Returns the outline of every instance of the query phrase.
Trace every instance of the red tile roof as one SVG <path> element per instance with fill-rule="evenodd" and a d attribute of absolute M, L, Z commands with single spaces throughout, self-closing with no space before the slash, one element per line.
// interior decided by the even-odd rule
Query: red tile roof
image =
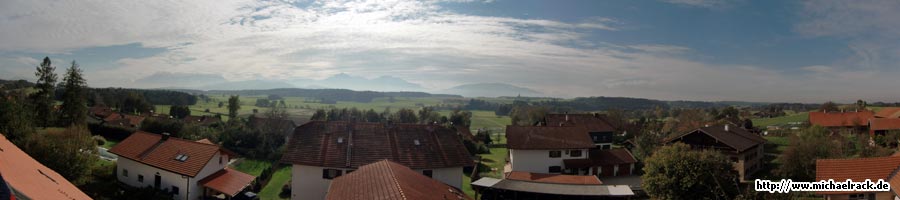
<path fill-rule="evenodd" d="M 332 181 L 325 199 L 332 200 L 397 199 L 426 200 L 465 199 L 471 199 L 458 189 L 431 178 L 427 177 L 400 164 L 386 160 L 383 160 L 359 167 L 359 169 L 351 173 L 336 178 Z"/>
<path fill-rule="evenodd" d="M 878 112 L 876 112 L 874 116 L 877 118 L 900 118 L 900 107 L 883 107 L 885 108 L 881 108 Z"/>
<path fill-rule="evenodd" d="M 596 176 L 586 175 L 573 175 L 551 174 L 536 173 L 516 171 L 506 173 L 506 179 L 524 181 L 544 183 L 566 184 L 581 185 L 601 185 L 602 183 Z"/>
<path fill-rule="evenodd" d="M 867 124 L 867 120 L 873 117 L 874 115 L 873 111 L 863 110 L 865 111 L 853 112 L 830 112 L 826 113 L 822 112 L 809 112 L 809 120 L 810 124 L 814 125 L 818 125 L 824 127 L 841 127 L 864 126 Z"/>
<path fill-rule="evenodd" d="M 470 156 L 455 131 L 438 125 L 404 124 L 395 124 L 360 122 L 334 121 L 312 121 L 295 128 L 281 161 L 285 163 L 326 167 L 354 168 L 381 160 L 386 159 L 399 163 L 414 169 L 428 169 L 469 166 L 474 165 Z"/>
<path fill-rule="evenodd" d="M 109 123 L 113 125 L 126 126 L 140 126 L 143 121 L 146 118 L 142 116 L 131 115 L 118 113 L 113 112 L 104 119 L 105 123 Z"/>
<path fill-rule="evenodd" d="M 112 109 L 107 106 L 104 106 L 96 105 L 89 108 L 89 114 L 102 118 L 104 118 L 108 116 L 113 113 Z"/>
<path fill-rule="evenodd" d="M 548 126 L 582 126 L 586 128 L 588 132 L 612 132 L 616 129 L 606 121 L 606 116 L 597 114 L 547 114 L 545 117 Z"/>
<path fill-rule="evenodd" d="M 568 167 L 581 168 L 610 165 L 629 164 L 637 162 L 635 158 L 631 152 L 626 149 L 620 148 L 615 149 L 603 150 L 594 149 L 590 150 L 588 158 L 582 159 L 567 159 L 563 160 L 565 166 Z"/>
<path fill-rule="evenodd" d="M 867 158 L 843 159 L 822 159 L 816 160 L 816 181 L 832 179 L 835 181 L 844 181 L 848 179 L 859 182 L 869 179 L 873 181 L 880 179 L 887 179 L 900 165 L 900 157 L 894 156 Z M 817 194 L 840 194 L 855 193 L 857 192 L 817 192 Z"/>
<path fill-rule="evenodd" d="M 199 181 L 198 183 L 203 186 L 217 191 L 225 194 L 232 197 L 236 196 L 240 192 L 254 181 L 256 177 L 245 173 L 228 168 L 224 168 Z"/>
<path fill-rule="evenodd" d="M 900 130 L 900 118 L 873 118 L 869 120 L 870 126 L 870 130 Z"/>
<path fill-rule="evenodd" d="M 595 145 L 589 135 L 588 131 L 583 126 L 566 126 L 562 127 L 554 126 L 510 126 L 506 128 L 507 147 L 510 149 L 579 149 L 594 148 Z"/>
<path fill-rule="evenodd" d="M 110 153 L 161 169 L 180 174 L 195 177 L 214 155 L 220 152 L 227 152 L 225 150 L 216 145 L 198 142 L 171 137 L 165 140 L 161 140 L 162 135 L 138 131 L 133 134 L 109 150 Z M 174 159 L 179 155 L 187 155 L 188 157 L 185 161 L 181 161 Z"/>
<path fill-rule="evenodd" d="M 58 173 L 41 164 L 28 155 L 8 140 L 2 135 L 0 135 L 0 172 L 7 184 L 21 195 L 27 196 L 27 199 L 57 199 L 61 200 L 66 199 L 92 199 Z"/>

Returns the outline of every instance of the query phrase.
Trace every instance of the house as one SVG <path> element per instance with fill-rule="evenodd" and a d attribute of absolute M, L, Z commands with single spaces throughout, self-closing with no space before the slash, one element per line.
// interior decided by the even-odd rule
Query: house
<path fill-rule="evenodd" d="M 292 170 L 292 199 L 325 199 L 328 188 L 333 179 L 354 171 L 365 165 L 386 159 L 403 165 L 434 179 L 456 188 L 462 188 L 463 167 L 475 165 L 455 131 L 439 125 L 427 124 L 406 124 L 345 121 L 311 121 L 296 128 L 288 142 L 281 162 L 293 165 Z"/>
<path fill-rule="evenodd" d="M 889 131 L 900 131 L 900 118 L 871 118 L 868 123 L 869 127 L 870 136 L 880 135 L 884 135 Z"/>
<path fill-rule="evenodd" d="M 13 198 L 3 196 L 4 199 L 56 199 L 89 200 L 91 198 L 59 174 L 53 170 L 48 168 L 31 157 L 8 140 L 4 135 L 0 135 L 0 186 L 7 185 L 1 189 L 9 189 L 9 196 L 13 196 Z"/>
<path fill-rule="evenodd" d="M 845 129 L 851 130 L 864 129 L 867 124 L 869 118 L 873 118 L 874 114 L 872 111 L 866 110 L 861 111 L 847 112 L 809 112 L 809 123 L 812 125 L 818 125 L 832 130 Z"/>
<path fill-rule="evenodd" d="M 900 107 L 885 107 L 883 108 L 882 108 L 877 112 L 874 115 L 875 118 L 900 118 Z"/>
<path fill-rule="evenodd" d="M 331 200 L 358 200 L 381 199 L 438 200 L 452 199 L 457 200 L 467 200 L 471 199 L 459 189 L 426 176 L 419 172 L 397 163 L 387 160 L 383 160 L 362 166 L 352 172 L 336 178 L 332 180 L 325 198 Z"/>
<path fill-rule="evenodd" d="M 230 198 L 236 196 L 254 180 L 254 176 L 227 168 L 229 161 L 234 158 L 235 154 L 208 141 L 193 141 L 170 137 L 166 134 L 156 134 L 138 131 L 133 134 L 109 150 L 109 152 L 118 155 L 116 176 L 119 182 L 134 187 L 152 187 L 172 193 L 176 199 L 192 200 L 210 196 L 223 195 Z"/>
<path fill-rule="evenodd" d="M 482 178 L 472 183 L 472 187 L 481 195 L 481 199 L 489 200 L 498 199 L 627 199 L 635 194 L 628 185 L 615 185 L 605 184 L 595 176 L 587 175 L 571 175 L 553 174 L 514 171 L 506 173 L 504 179 L 497 179 L 488 177 Z"/>
<path fill-rule="evenodd" d="M 108 125 L 115 126 L 130 128 L 139 128 L 146 117 L 142 116 L 132 115 L 113 112 L 103 119 L 104 124 Z"/>
<path fill-rule="evenodd" d="M 625 149 L 597 149 L 595 141 L 584 126 L 507 126 L 506 130 L 507 144 L 509 151 L 509 170 L 536 173 L 611 176 L 617 176 L 632 175 L 635 171 L 634 164 L 637 160 Z"/>
<path fill-rule="evenodd" d="M 572 114 L 567 113 L 563 114 L 549 114 L 545 115 L 546 126 L 579 126 L 584 127 L 589 134 L 596 147 L 600 149 L 611 149 L 612 146 L 615 129 L 607 120 L 605 115 L 595 114 Z"/>
<path fill-rule="evenodd" d="M 107 117 L 113 113 L 112 109 L 110 107 L 103 105 L 96 105 L 91 107 L 90 107 L 88 111 L 90 115 L 99 119 L 103 119 Z"/>
<path fill-rule="evenodd" d="M 757 171 L 763 166 L 762 159 L 764 155 L 764 146 L 767 140 L 759 135 L 755 134 L 741 128 L 733 127 L 727 125 L 701 127 L 695 130 L 671 137 L 665 140 L 665 144 L 670 144 L 680 142 L 687 144 L 696 149 L 700 149 L 715 150 L 729 157 L 734 164 L 735 170 L 739 172 L 739 177 L 743 180 L 748 180 L 750 176 Z"/>
<path fill-rule="evenodd" d="M 896 156 L 889 156 L 887 157 L 865 158 L 841 159 L 820 159 L 816 160 L 816 181 L 833 179 L 835 181 L 844 181 L 849 179 L 855 182 L 862 182 L 868 179 L 875 182 L 880 178 L 893 184 L 896 182 L 900 185 L 900 180 L 895 180 L 896 171 L 900 165 L 900 157 Z M 879 192 L 840 192 L 836 191 L 832 192 L 817 192 L 815 194 L 824 195 L 825 199 L 833 200 L 840 199 L 868 199 L 889 200 L 898 198 L 895 187 L 891 187 L 893 191 Z"/>

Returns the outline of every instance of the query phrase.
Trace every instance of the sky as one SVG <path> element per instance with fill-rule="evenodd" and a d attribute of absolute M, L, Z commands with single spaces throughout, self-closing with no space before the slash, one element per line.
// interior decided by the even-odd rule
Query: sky
<path fill-rule="evenodd" d="M 341 73 L 370 78 L 385 76 L 397 77 L 422 86 L 425 90 L 436 91 L 463 84 L 500 82 L 530 88 L 556 97 L 618 96 L 673 100 L 799 102 L 899 101 L 900 69 L 900 2 L 892 0 L 749 1 L 735 0 L 534 1 L 530 0 L 324 1 L 197 0 L 184 1 L 0 0 L 0 74 L 0 78 L 34 80 L 34 68 L 48 55 L 60 73 L 74 60 L 78 62 L 91 87 L 164 87 L 139 81 L 148 77 L 176 74 L 176 79 L 246 81 L 251 80 L 282 81 L 324 79 Z"/>

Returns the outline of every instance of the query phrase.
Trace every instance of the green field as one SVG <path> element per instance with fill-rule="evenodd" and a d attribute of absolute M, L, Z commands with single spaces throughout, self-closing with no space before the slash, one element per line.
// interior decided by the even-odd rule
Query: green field
<path fill-rule="evenodd" d="M 791 122 L 804 122 L 808 121 L 808 112 L 798 112 L 800 113 L 795 113 L 780 117 L 770 118 L 756 118 L 752 119 L 754 126 L 764 128 L 770 125 L 785 125 Z"/>
<path fill-rule="evenodd" d="M 493 111 L 489 111 L 475 110 L 469 112 L 472 112 L 471 124 L 470 128 L 473 129 L 485 128 L 489 129 L 494 130 L 495 133 L 504 131 L 507 125 L 511 124 L 511 119 L 507 116 L 497 116 Z M 443 116 L 447 116 L 449 117 L 452 111 L 448 110 L 443 110 L 438 112 Z"/>
<path fill-rule="evenodd" d="M 258 195 L 262 199 L 268 200 L 269 199 L 284 199 L 279 197 L 279 194 L 282 190 L 282 186 L 286 184 L 290 181 L 291 177 L 291 166 L 287 166 L 281 168 L 275 172 L 269 182 L 263 188 Z"/>

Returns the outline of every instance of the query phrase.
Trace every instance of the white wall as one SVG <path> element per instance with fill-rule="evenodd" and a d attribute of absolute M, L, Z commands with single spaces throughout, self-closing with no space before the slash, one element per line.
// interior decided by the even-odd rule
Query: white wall
<path fill-rule="evenodd" d="M 291 200 L 310 199 L 317 200 L 324 199 L 330 186 L 331 180 L 322 178 L 323 170 L 326 169 L 339 169 L 343 171 L 341 175 L 346 175 L 348 168 L 329 168 L 313 166 L 299 165 L 293 165 L 292 170 L 292 179 L 291 183 L 292 191 Z M 452 167 L 450 168 L 444 168 L 432 169 L 432 178 L 454 187 L 461 189 L 462 184 L 463 168 L 461 167 Z M 417 169 L 416 171 L 420 173 L 425 169 Z"/>
<path fill-rule="evenodd" d="M 520 171 L 536 173 L 549 173 L 549 166 L 559 166 L 564 169 L 563 159 L 582 159 L 587 158 L 589 152 L 585 149 L 573 149 L 576 150 L 581 150 L 582 152 L 581 156 L 575 157 L 568 155 L 567 150 L 561 150 L 561 156 L 556 158 L 550 158 L 550 152 L 555 150 L 531 150 L 509 149 L 511 168 L 514 171 Z"/>
<path fill-rule="evenodd" d="M 155 174 L 159 173 L 161 177 L 160 189 L 169 189 L 171 192 L 171 186 L 175 186 L 179 188 L 179 194 L 175 195 L 175 199 L 199 199 L 202 195 L 202 186 L 197 184 L 198 181 L 224 168 L 228 162 L 228 156 L 224 155 L 222 164 L 219 164 L 218 159 L 223 154 L 217 153 L 213 158 L 209 160 L 204 168 L 199 172 L 197 176 L 192 178 L 164 170 L 140 163 L 136 161 L 121 157 L 117 160 L 117 179 L 121 182 L 134 187 L 152 187 L 154 183 Z M 138 175 L 144 175 L 144 182 L 138 182 Z M 128 178 L 123 175 L 123 168 L 128 170 Z"/>

